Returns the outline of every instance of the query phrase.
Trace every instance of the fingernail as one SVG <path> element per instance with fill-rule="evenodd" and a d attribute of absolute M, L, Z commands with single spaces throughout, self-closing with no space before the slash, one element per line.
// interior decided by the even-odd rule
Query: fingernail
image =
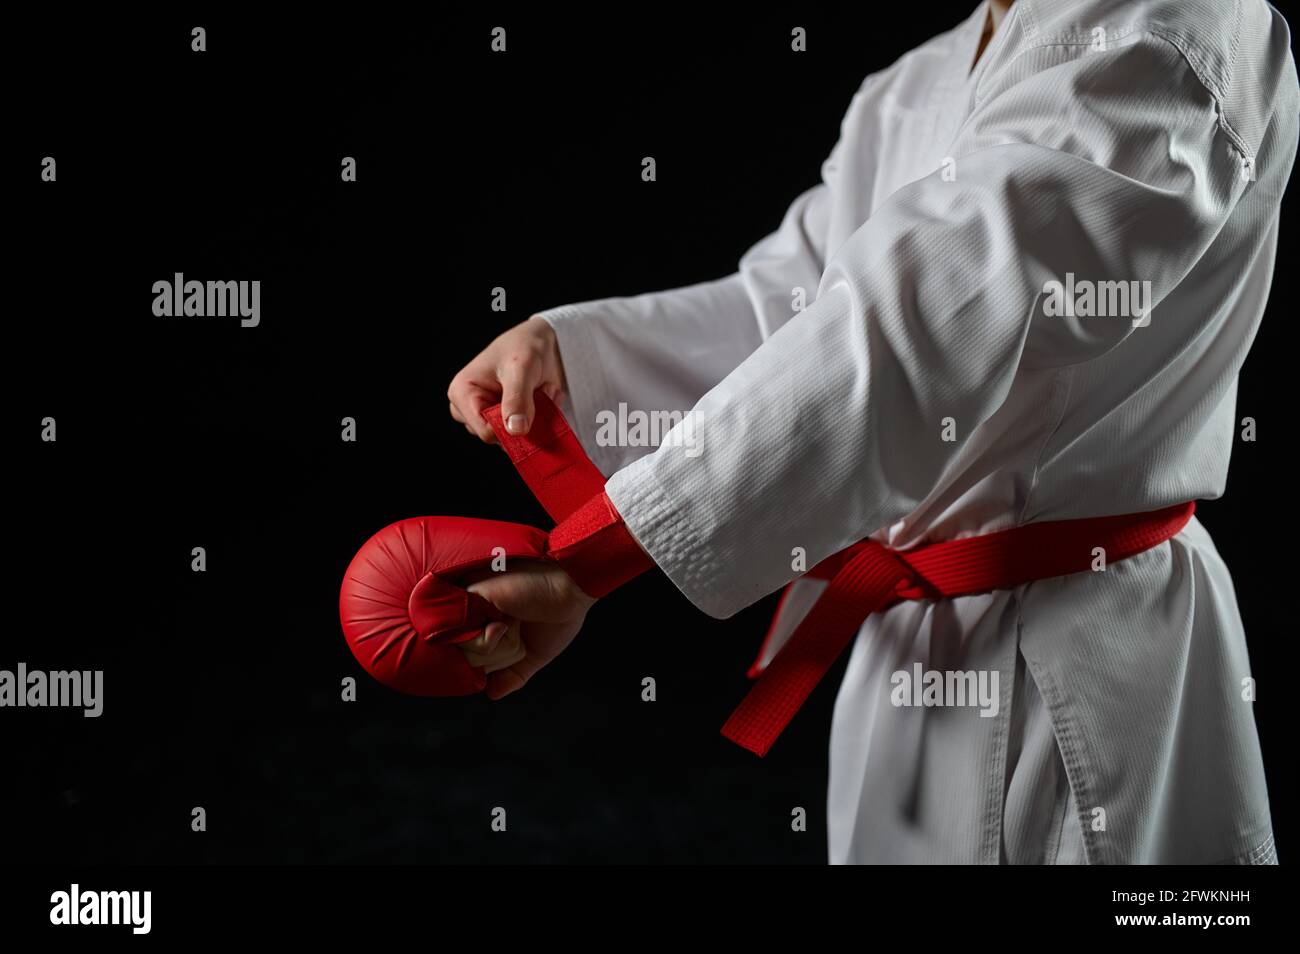
<path fill-rule="evenodd" d="M 522 434 L 526 429 L 526 417 L 522 414 L 514 414 L 509 416 L 505 426 L 509 434 Z"/>

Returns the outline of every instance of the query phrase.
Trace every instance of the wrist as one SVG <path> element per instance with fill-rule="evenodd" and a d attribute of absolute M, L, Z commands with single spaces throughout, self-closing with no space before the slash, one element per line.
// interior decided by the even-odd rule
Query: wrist
<path fill-rule="evenodd" d="M 566 605 L 575 606 L 584 614 L 600 599 L 586 592 L 561 565 L 556 564 L 561 598 Z"/>

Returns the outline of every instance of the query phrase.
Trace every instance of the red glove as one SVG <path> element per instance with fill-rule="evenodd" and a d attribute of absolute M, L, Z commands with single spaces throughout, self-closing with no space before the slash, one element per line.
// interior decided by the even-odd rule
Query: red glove
<path fill-rule="evenodd" d="M 380 682 L 405 693 L 427 696 L 464 695 L 482 691 L 487 683 L 484 669 L 470 665 L 457 645 L 479 637 L 488 622 L 504 618 L 489 602 L 463 588 L 467 579 L 491 570 L 495 558 L 555 559 L 585 592 L 598 598 L 655 565 L 628 532 L 604 489 L 604 477 L 588 458 L 557 408 L 540 390 L 535 395 L 535 420 L 528 436 L 507 434 L 497 405 L 483 414 L 523 478 L 558 525 L 550 534 L 521 524 L 456 517 L 413 517 L 388 526 L 366 542 L 347 569 L 340 596 L 340 616 L 345 636 L 357 660 Z"/>

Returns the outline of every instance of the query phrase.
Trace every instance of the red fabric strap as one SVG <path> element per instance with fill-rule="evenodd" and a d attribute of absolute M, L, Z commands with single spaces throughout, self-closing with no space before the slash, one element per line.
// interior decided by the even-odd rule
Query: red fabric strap
<path fill-rule="evenodd" d="M 656 565 L 631 535 L 609 497 L 602 492 L 557 526 L 550 534 L 547 555 L 559 562 L 570 576 L 585 592 L 594 597 L 601 597 Z"/>
<path fill-rule="evenodd" d="M 600 597 L 656 565 L 630 534 L 612 502 L 604 492 L 605 478 L 587 456 L 559 409 L 542 391 L 534 392 L 535 417 L 527 435 L 510 435 L 505 428 L 499 404 L 482 412 L 498 440 L 534 495 L 557 523 L 548 540 L 548 556 L 560 563 L 575 583 L 591 596 Z"/>
<path fill-rule="evenodd" d="M 528 486 L 556 523 L 564 520 L 593 498 L 604 493 L 605 477 L 587 456 L 558 408 L 542 391 L 534 392 L 535 411 L 532 426 L 526 435 L 511 435 L 505 428 L 499 404 L 483 411 L 483 416 L 492 428 L 497 439 Z"/>
<path fill-rule="evenodd" d="M 831 580 L 824 592 L 722 729 L 723 735 L 762 757 L 834 662 L 852 640 L 866 617 L 903 599 L 942 599 L 1016 587 L 1024 583 L 1091 570 L 1097 558 L 1095 548 L 1102 548 L 1107 565 L 1137 554 L 1168 540 L 1182 529 L 1195 511 L 1194 501 L 1147 513 L 1036 523 L 984 535 L 926 545 L 909 551 L 894 551 L 874 541 L 859 542 L 822 562 L 807 575 Z"/>

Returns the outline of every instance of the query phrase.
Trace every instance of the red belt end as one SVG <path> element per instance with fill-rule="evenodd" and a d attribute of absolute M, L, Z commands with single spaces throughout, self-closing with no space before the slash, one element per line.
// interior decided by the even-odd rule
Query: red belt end
<path fill-rule="evenodd" d="M 720 731 L 722 735 L 732 742 L 761 758 L 766 755 L 775 741 L 775 736 L 757 730 L 751 725 L 743 724 L 749 720 L 738 720 L 734 712 Z"/>

